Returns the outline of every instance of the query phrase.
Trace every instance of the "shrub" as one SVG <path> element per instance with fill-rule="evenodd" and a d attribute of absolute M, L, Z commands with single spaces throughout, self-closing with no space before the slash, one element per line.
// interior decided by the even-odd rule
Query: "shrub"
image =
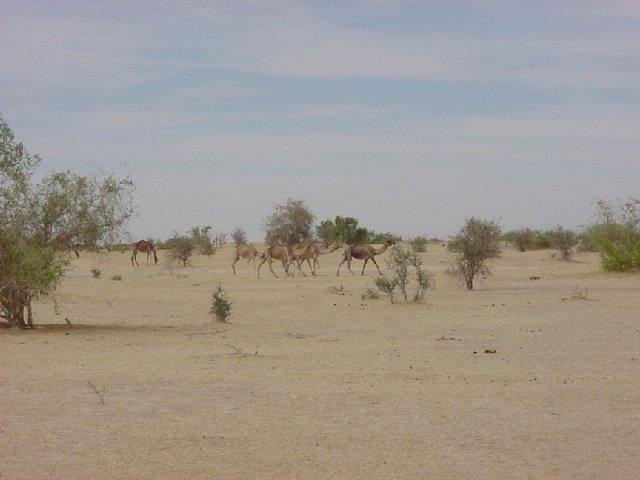
<path fill-rule="evenodd" d="M 189 237 L 174 235 L 173 237 L 165 242 L 165 246 L 169 251 L 169 257 L 173 259 L 182 261 L 184 267 L 193 254 L 196 248 L 196 245 L 193 239 Z"/>
<path fill-rule="evenodd" d="M 391 256 L 385 260 L 392 275 L 379 277 L 375 279 L 375 284 L 378 289 L 386 295 L 393 304 L 395 295 L 395 289 L 398 288 L 405 301 L 408 301 L 407 287 L 413 280 L 416 285 L 415 293 L 412 298 L 413 303 L 423 299 L 426 292 L 432 285 L 432 276 L 422 269 L 422 259 L 414 252 L 408 251 L 396 245 L 391 251 Z M 410 274 L 413 270 L 414 278 L 412 279 Z"/>
<path fill-rule="evenodd" d="M 599 239 L 597 242 L 601 249 L 601 263 L 604 270 L 609 271 L 625 271 L 640 270 L 640 236 L 630 248 L 624 244 L 618 244 L 603 238 Z"/>
<path fill-rule="evenodd" d="M 640 269 L 640 200 L 631 198 L 623 203 L 619 201 L 615 203 L 602 200 L 596 202 L 598 210 L 598 222 L 590 226 L 587 232 L 592 242 L 601 249 L 601 262 L 604 269 L 608 271 L 627 271 Z"/>
<path fill-rule="evenodd" d="M 111 280 L 116 281 L 122 281 L 122 275 L 118 274 L 116 274 L 111 277 Z"/>
<path fill-rule="evenodd" d="M 499 256 L 500 252 L 499 240 L 501 233 L 500 228 L 495 222 L 476 219 L 472 217 L 465 224 L 457 234 L 452 237 L 448 245 L 448 249 L 456 254 L 453 266 L 449 269 L 448 273 L 463 279 L 468 290 L 473 289 L 474 278 L 479 274 L 485 276 L 491 273 L 486 264 L 487 259 Z"/>
<path fill-rule="evenodd" d="M 362 293 L 361 298 L 363 300 L 375 300 L 380 298 L 379 293 L 375 290 L 369 287 Z"/>
<path fill-rule="evenodd" d="M 560 251 L 561 257 L 564 261 L 569 261 L 572 256 L 572 249 L 578 242 L 578 237 L 576 233 L 560 226 L 557 226 L 550 234 L 551 244 Z"/>
<path fill-rule="evenodd" d="M 398 284 L 397 278 L 390 278 L 383 276 L 374 278 L 374 282 L 377 288 L 388 297 L 391 303 L 394 303 L 394 297 L 395 289 Z"/>
<path fill-rule="evenodd" d="M 413 248 L 413 251 L 417 253 L 421 253 L 426 251 L 426 246 L 428 242 L 428 239 L 424 236 L 416 236 L 410 242 Z"/>
<path fill-rule="evenodd" d="M 101 274 L 101 270 L 96 268 L 91 269 L 91 271 L 94 278 L 99 278 Z"/>
<path fill-rule="evenodd" d="M 211 309 L 209 313 L 215 317 L 216 321 L 223 323 L 227 322 L 230 317 L 231 313 L 231 307 L 232 303 L 228 299 L 226 293 L 223 289 L 221 284 L 218 284 L 217 289 L 213 292 Z"/>
<path fill-rule="evenodd" d="M 522 229 L 514 230 L 507 233 L 503 236 L 504 240 L 514 245 L 520 252 L 524 252 L 530 249 L 534 246 L 534 240 L 536 232 L 529 228 L 524 228 Z"/>

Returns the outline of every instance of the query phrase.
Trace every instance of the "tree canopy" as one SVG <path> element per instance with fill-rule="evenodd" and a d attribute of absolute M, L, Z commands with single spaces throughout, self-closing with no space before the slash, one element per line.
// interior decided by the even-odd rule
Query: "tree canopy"
<path fill-rule="evenodd" d="M 133 183 L 129 177 L 119 178 L 111 174 L 100 177 L 81 176 L 69 171 L 55 172 L 46 176 L 35 185 L 32 177 L 41 162 L 39 155 L 31 155 L 23 144 L 16 142 L 14 134 L 4 119 L 0 116 L 0 316 L 10 324 L 24 328 L 32 326 L 31 299 L 36 292 L 47 292 L 55 288 L 61 279 L 68 261 L 62 253 L 72 246 L 79 245 L 91 248 L 101 242 L 116 242 L 125 232 L 126 223 L 134 212 L 132 205 Z"/>
<path fill-rule="evenodd" d="M 306 241 L 310 241 L 313 237 L 312 230 L 315 218 L 303 200 L 288 198 L 286 202 L 275 206 L 275 211 L 264 221 L 265 229 L 265 242 L 269 245 L 298 243 Z"/>

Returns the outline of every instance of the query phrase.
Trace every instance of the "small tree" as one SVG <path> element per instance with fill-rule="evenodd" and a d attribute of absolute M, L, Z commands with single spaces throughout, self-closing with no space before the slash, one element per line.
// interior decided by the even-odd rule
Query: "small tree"
<path fill-rule="evenodd" d="M 399 246 L 395 246 L 391 251 L 391 255 L 386 260 L 390 274 L 379 277 L 374 280 L 376 287 L 386 295 L 393 304 L 395 289 L 398 288 L 405 301 L 408 301 L 407 287 L 413 280 L 416 285 L 415 293 L 412 298 L 412 302 L 417 302 L 422 300 L 426 292 L 432 285 L 432 276 L 427 272 L 422 269 L 422 258 L 414 252 L 404 249 Z"/>
<path fill-rule="evenodd" d="M 212 235 L 212 226 L 206 226 L 202 227 L 196 226 L 191 228 L 191 236 L 196 250 L 201 254 L 207 255 L 209 256 L 215 254 L 216 250 L 213 243 L 211 235 Z"/>
<path fill-rule="evenodd" d="M 231 238 L 234 244 L 237 246 L 248 243 L 247 242 L 247 236 L 245 231 L 241 228 L 236 226 L 231 234 Z"/>
<path fill-rule="evenodd" d="M 264 223 L 265 227 L 265 242 L 269 245 L 299 243 L 312 240 L 312 228 L 314 220 L 314 216 L 306 206 L 303 200 L 296 200 L 289 198 L 284 205 L 276 205 L 274 213 L 267 218 Z"/>
<path fill-rule="evenodd" d="M 340 242 L 351 245 L 355 244 L 366 243 L 369 241 L 369 230 L 363 227 L 358 227 L 359 221 L 353 217 L 346 217 L 336 216 L 334 222 L 335 225 L 336 239 Z"/>
<path fill-rule="evenodd" d="M 524 252 L 532 248 L 534 244 L 534 239 L 536 232 L 529 228 L 523 228 L 521 229 L 515 230 L 508 232 L 504 234 L 504 239 L 515 246 L 520 252 Z"/>
<path fill-rule="evenodd" d="M 336 228 L 334 222 L 330 218 L 319 223 L 316 227 L 316 237 L 323 242 L 333 242 L 337 240 Z"/>
<path fill-rule="evenodd" d="M 37 155 L 30 155 L 22 143 L 16 143 L 14 134 L 0 115 L 0 318 L 4 318 L 10 325 L 25 328 L 33 326 L 31 303 L 34 294 L 55 290 L 69 262 L 65 255 L 70 245 L 95 246 L 98 242 L 113 243 L 123 236 L 127 222 L 133 213 L 132 202 L 133 182 L 127 177 L 121 179 L 111 175 L 100 178 L 77 175 L 68 171 L 51 173 L 34 185 L 32 178 L 41 160 Z"/>
<path fill-rule="evenodd" d="M 428 244 L 428 240 L 426 236 L 421 235 L 413 238 L 410 242 L 413 248 L 414 252 L 418 253 L 422 253 L 426 251 L 426 245 Z"/>
<path fill-rule="evenodd" d="M 452 236 L 447 248 L 455 254 L 454 264 L 449 273 L 464 280 L 467 289 L 473 289 L 474 279 L 478 274 L 486 276 L 491 272 L 485 262 L 489 259 L 499 256 L 500 252 L 499 241 L 502 229 L 494 222 L 472 218 L 466 220 L 465 224 L 457 234 Z"/>
<path fill-rule="evenodd" d="M 170 258 L 181 261 L 185 267 L 188 261 L 193 254 L 196 248 L 196 244 L 192 238 L 185 236 L 178 236 L 177 234 L 165 242 L 165 246 L 169 251 Z"/>
<path fill-rule="evenodd" d="M 578 235 L 572 231 L 559 226 L 550 232 L 550 237 L 552 245 L 559 250 L 562 259 L 566 261 L 570 260 L 573 252 L 572 249 L 578 242 Z"/>

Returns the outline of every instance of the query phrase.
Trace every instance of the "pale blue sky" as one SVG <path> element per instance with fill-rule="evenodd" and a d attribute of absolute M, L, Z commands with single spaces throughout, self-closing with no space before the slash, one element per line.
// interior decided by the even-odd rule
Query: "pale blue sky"
<path fill-rule="evenodd" d="M 423 235 L 445 237 L 455 232 L 469 216 L 496 220 L 505 228 L 579 227 L 593 221 L 593 199 L 640 198 L 640 2 L 619 0 L 507 1 L 239 1 L 0 1 L 0 113 L 29 150 L 43 157 L 42 172 L 65 169 L 86 173 L 130 173 L 138 187 L 136 201 L 140 215 L 129 224 L 134 238 L 164 238 L 197 225 L 209 225 L 224 233 L 240 225 L 252 240 L 263 240 L 262 220 L 289 197 L 305 200 L 319 221 L 337 215 L 354 216 L 366 227 L 408 236 Z"/>

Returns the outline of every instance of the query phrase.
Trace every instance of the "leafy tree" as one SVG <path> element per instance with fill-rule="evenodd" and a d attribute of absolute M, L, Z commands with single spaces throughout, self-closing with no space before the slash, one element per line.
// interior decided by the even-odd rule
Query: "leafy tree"
<path fill-rule="evenodd" d="M 110 175 L 101 178 L 80 176 L 68 171 L 52 173 L 34 185 L 32 178 L 41 161 L 40 157 L 30 154 L 22 143 L 16 143 L 14 135 L 7 123 L 0 116 L 0 216 L 0 316 L 12 326 L 27 328 L 33 326 L 31 300 L 36 293 L 53 291 L 62 278 L 69 259 L 62 255 L 72 243 L 94 246 L 99 242 L 114 243 L 125 233 L 126 223 L 133 213 L 132 203 L 133 183 L 129 177 L 120 178 Z"/>
<path fill-rule="evenodd" d="M 323 242 L 333 242 L 338 240 L 335 225 L 333 221 L 328 219 L 319 223 L 316 227 L 316 236 Z"/>
<path fill-rule="evenodd" d="M 306 206 L 303 200 L 297 200 L 289 198 L 285 204 L 276 205 L 274 213 L 269 216 L 264 222 L 266 235 L 265 236 L 265 242 L 269 245 L 297 243 L 312 240 L 312 229 L 314 221 L 314 216 Z"/>
<path fill-rule="evenodd" d="M 212 226 L 206 226 L 202 227 L 196 226 L 191 228 L 191 238 L 193 241 L 196 250 L 200 253 L 206 255 L 210 255 L 215 254 L 216 250 L 212 241 Z"/>
<path fill-rule="evenodd" d="M 472 218 L 468 219 L 458 233 L 452 237 L 447 249 L 456 254 L 453 267 L 449 270 L 450 274 L 461 277 L 469 290 L 473 289 L 474 278 L 478 275 L 488 275 L 490 271 L 485 262 L 489 259 L 499 256 L 500 252 L 499 241 L 502 229 L 494 222 Z"/>
<path fill-rule="evenodd" d="M 243 229 L 239 227 L 235 227 L 232 233 L 231 232 L 231 237 L 234 244 L 237 246 L 248 243 L 247 242 L 247 237 L 246 233 Z"/>
<path fill-rule="evenodd" d="M 181 261 L 185 267 L 190 258 L 196 250 L 196 243 L 192 237 L 175 235 L 173 237 L 166 241 L 164 245 L 169 251 L 170 258 Z"/>
<path fill-rule="evenodd" d="M 334 221 L 337 240 L 346 244 L 352 245 L 354 244 L 365 243 L 369 241 L 369 232 L 366 228 L 358 227 L 359 221 L 353 217 L 346 217 L 336 216 Z"/>

